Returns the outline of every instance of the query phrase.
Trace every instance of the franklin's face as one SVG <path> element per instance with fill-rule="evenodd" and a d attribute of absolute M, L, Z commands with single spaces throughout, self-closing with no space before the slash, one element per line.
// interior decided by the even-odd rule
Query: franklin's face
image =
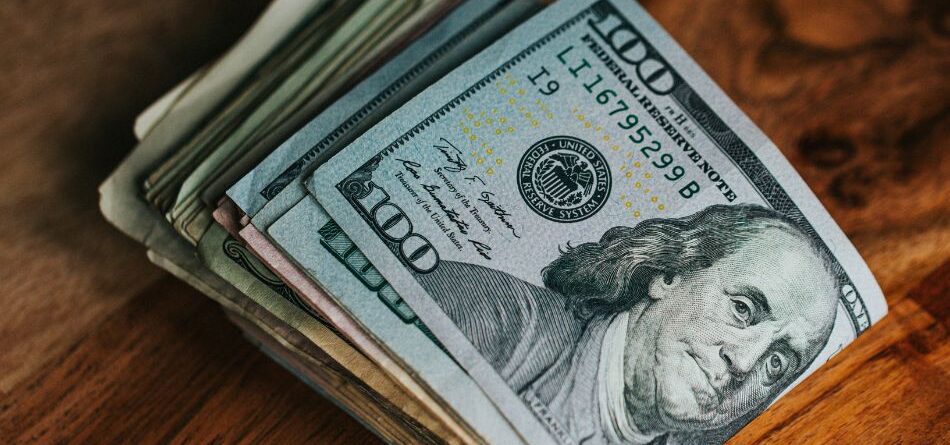
<path fill-rule="evenodd" d="M 707 269 L 668 279 L 657 277 L 650 285 L 650 301 L 638 319 L 631 318 L 625 355 L 625 399 L 638 426 L 661 431 L 711 429 L 727 425 L 770 399 L 788 385 L 824 346 L 833 324 L 837 297 L 833 279 L 806 243 L 780 229 L 768 229 Z"/>

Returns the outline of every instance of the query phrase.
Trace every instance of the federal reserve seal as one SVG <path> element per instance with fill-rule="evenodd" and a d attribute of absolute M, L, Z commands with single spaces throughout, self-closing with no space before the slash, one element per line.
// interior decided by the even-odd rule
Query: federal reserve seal
<path fill-rule="evenodd" d="M 520 160 L 517 178 L 520 194 L 531 209 L 547 219 L 558 222 L 574 222 L 581 221 L 593 215 L 603 207 L 609 196 L 611 185 L 610 172 L 606 161 L 602 154 L 590 144 L 577 138 L 568 136 L 553 136 L 537 142 L 529 148 Z"/>

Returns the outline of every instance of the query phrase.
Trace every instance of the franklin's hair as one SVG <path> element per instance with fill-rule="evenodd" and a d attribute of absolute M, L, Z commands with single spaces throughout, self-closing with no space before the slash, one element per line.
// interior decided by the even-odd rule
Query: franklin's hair
<path fill-rule="evenodd" d="M 633 227 L 620 226 L 609 229 L 598 242 L 583 243 L 575 247 L 569 245 L 561 251 L 561 255 L 542 271 L 543 281 L 546 287 L 567 297 L 569 307 L 578 318 L 586 320 L 596 316 L 613 314 L 628 310 L 648 295 L 648 288 L 653 278 L 662 275 L 668 282 L 675 276 L 708 268 L 716 261 L 735 251 L 750 239 L 768 229 L 780 229 L 806 242 L 825 265 L 832 277 L 838 278 L 837 268 L 827 252 L 822 248 L 794 222 L 782 214 L 758 205 L 742 204 L 738 205 L 713 205 L 691 215 L 679 218 L 659 218 L 646 220 Z"/>

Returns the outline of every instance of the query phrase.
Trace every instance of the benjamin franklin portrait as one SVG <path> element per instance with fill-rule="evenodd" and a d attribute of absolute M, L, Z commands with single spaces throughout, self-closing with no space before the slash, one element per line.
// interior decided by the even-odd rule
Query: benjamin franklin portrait
<path fill-rule="evenodd" d="M 559 256 L 541 271 L 543 288 L 493 268 L 447 261 L 419 280 L 468 339 L 556 437 L 575 443 L 696 443 L 721 442 L 766 407 L 809 366 L 827 342 L 833 326 L 837 300 L 837 272 L 833 261 L 811 236 L 782 214 L 756 205 L 714 205 L 686 217 L 649 219 L 630 227 L 612 227 L 598 238 L 560 247 Z"/>

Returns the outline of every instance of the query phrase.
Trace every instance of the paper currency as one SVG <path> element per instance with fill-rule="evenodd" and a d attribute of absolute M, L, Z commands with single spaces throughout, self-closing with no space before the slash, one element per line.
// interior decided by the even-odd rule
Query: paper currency
<path fill-rule="evenodd" d="M 253 323 L 270 326 L 275 340 L 289 348 L 297 342 L 299 355 L 300 338 L 304 338 L 349 371 L 363 388 L 377 403 L 395 407 L 396 411 L 381 411 L 370 406 L 361 417 L 367 417 L 370 425 L 410 420 L 415 426 L 408 430 L 428 431 L 445 440 L 454 440 L 455 434 L 417 402 L 417 397 L 408 395 L 375 365 L 316 319 L 283 302 L 281 296 L 260 291 L 251 286 L 238 290 L 234 285 L 247 285 L 247 280 L 228 281 L 206 268 L 195 256 L 194 249 L 168 226 L 160 213 L 149 207 L 140 191 L 140 178 L 178 148 L 177 144 L 241 82 L 266 55 L 264 45 L 272 36 L 252 42 L 243 41 L 219 62 L 209 68 L 190 85 L 160 119 L 151 124 L 146 138 L 101 187 L 103 214 L 118 227 L 150 248 L 149 259 L 186 281 L 229 309 L 239 310 L 243 317 Z M 255 35 L 259 29 L 270 30 L 276 38 L 287 30 L 272 27 L 288 26 L 287 14 L 298 20 L 313 16 L 309 8 L 322 6 L 299 2 L 290 6 L 279 1 L 259 22 L 249 35 Z M 231 273 L 228 278 L 240 277 L 239 273 Z M 278 324 L 289 328 L 275 328 Z"/>
<path fill-rule="evenodd" d="M 413 325 L 411 313 L 377 297 L 380 283 L 372 283 L 368 289 L 362 280 L 369 276 L 354 274 L 354 255 L 346 263 L 328 254 L 318 259 L 333 261 L 308 270 L 322 272 L 309 278 L 296 270 L 251 226 L 241 233 L 253 250 L 278 272 L 287 283 L 294 287 L 337 326 L 352 326 L 339 329 L 363 348 L 375 348 L 377 341 L 395 355 L 393 365 L 407 368 L 411 374 L 416 375 L 482 436 L 493 442 L 512 443 L 520 440 L 504 428 L 505 422 L 488 401 L 479 395 L 480 391 L 439 347 L 424 337 L 424 326 Z M 495 39 L 537 7 L 527 2 L 516 2 L 509 7 L 497 2 L 472 2 L 462 6 L 413 46 L 349 93 L 344 99 L 319 116 L 273 154 L 232 189 L 259 187 L 263 188 L 288 169 L 296 168 L 300 171 L 323 151 L 333 151 L 324 145 L 352 138 L 351 133 L 366 128 L 391 109 L 466 58 Z M 363 325 L 370 333 L 369 337 L 341 311 L 337 303 L 326 296 L 324 289 L 336 294 L 347 304 L 343 306 L 347 311 L 360 310 L 375 322 Z M 299 181 L 288 181 L 281 195 L 289 201 L 307 196 Z M 237 199 L 261 197 L 260 193 L 232 193 Z M 316 278 L 322 289 L 314 288 L 309 279 Z M 315 143 L 307 140 L 320 139 L 322 134 L 327 138 Z"/>
<path fill-rule="evenodd" d="M 424 1 L 369 1 L 354 9 L 355 2 L 337 2 L 319 19 L 312 21 L 297 39 L 301 40 L 259 70 L 259 78 L 173 157 L 151 175 L 147 184 L 147 198 L 160 209 L 186 239 L 196 243 L 211 220 L 211 211 L 205 198 L 206 193 L 219 197 L 222 191 L 207 191 L 208 185 L 223 177 L 234 176 L 227 173 L 244 158 L 256 159 L 255 149 L 267 151 L 273 147 L 259 145 L 260 141 L 290 120 L 298 122 L 307 115 L 301 107 L 319 108 L 341 91 L 342 87 L 379 59 L 373 55 L 389 49 L 427 20 L 434 10 L 444 7 L 446 1 L 429 0 Z M 346 18 L 345 23 L 334 29 L 341 18 Z"/>
<path fill-rule="evenodd" d="M 181 82 L 150 105 L 137 116 L 134 122 L 133 128 L 133 132 L 137 140 L 141 141 L 157 123 L 178 106 L 180 100 L 188 90 L 199 78 L 205 74 L 207 67 L 203 67 Z"/>
<path fill-rule="evenodd" d="M 328 104 L 357 83 L 365 76 L 371 73 L 413 41 L 439 22 L 457 6 L 457 0 L 423 1 L 408 17 L 398 22 L 398 26 L 386 33 L 381 33 L 382 40 L 373 42 L 349 60 L 343 62 L 335 75 L 315 95 L 299 105 L 296 111 L 279 118 L 265 131 L 259 132 L 258 137 L 248 142 L 244 151 L 229 168 L 212 177 L 209 183 L 201 189 L 201 200 L 214 208 L 226 190 L 258 164 L 277 147 L 314 117 L 325 109 Z"/>
<path fill-rule="evenodd" d="M 433 0 L 277 1 L 229 54 L 197 72 L 142 113 L 134 128 L 142 142 L 101 188 L 103 213 L 119 228 L 147 246 L 149 259 L 216 300 L 253 343 L 390 443 L 722 443 L 887 312 L 880 290 L 858 254 L 777 149 L 638 5 L 617 0 L 562 2 L 535 16 L 539 6 L 530 2 Z"/>
<path fill-rule="evenodd" d="M 649 16 L 635 3 L 608 1 L 560 2 L 535 17 L 422 93 L 317 169 L 307 183 L 313 195 L 385 279 L 530 442 L 592 443 L 721 442 L 886 313 L 886 304 L 870 272 L 851 245 L 780 153 Z M 322 249 L 309 231 L 311 250 Z"/>

